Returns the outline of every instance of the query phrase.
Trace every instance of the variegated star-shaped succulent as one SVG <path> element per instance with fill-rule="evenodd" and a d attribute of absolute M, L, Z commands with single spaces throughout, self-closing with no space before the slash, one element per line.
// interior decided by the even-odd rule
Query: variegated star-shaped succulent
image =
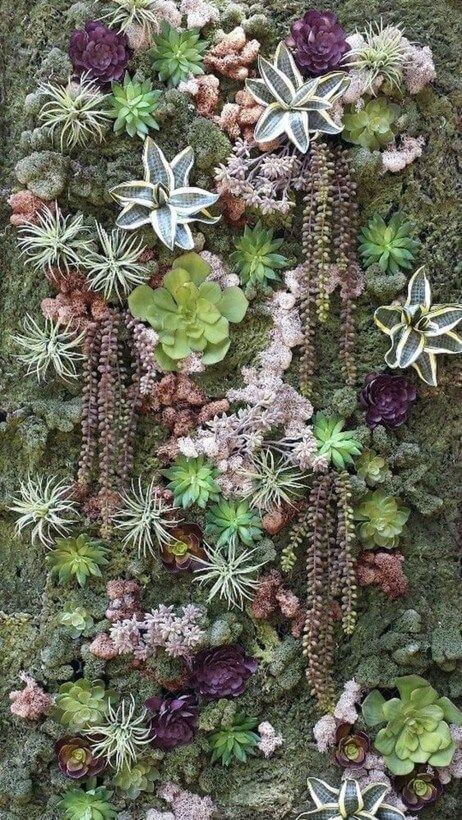
<path fill-rule="evenodd" d="M 362 789 L 357 781 L 352 779 L 346 779 L 339 789 L 334 788 L 321 779 L 315 778 L 308 778 L 308 787 L 311 798 L 316 805 L 315 809 L 302 813 L 297 820 L 304 818 L 312 818 L 312 820 L 375 820 L 404 820 L 405 816 L 400 810 L 384 802 L 384 798 L 390 787 L 380 782 L 370 784 Z"/>
<path fill-rule="evenodd" d="M 177 246 L 185 250 L 191 250 L 195 245 L 189 224 L 195 221 L 210 224 L 216 223 L 221 217 L 212 217 L 206 209 L 217 201 L 219 196 L 200 188 L 189 186 L 189 176 L 194 160 L 194 150 L 189 146 L 181 152 L 169 163 L 158 145 L 149 137 L 145 140 L 143 151 L 144 180 L 131 181 L 117 185 L 111 191 L 112 196 L 124 206 L 116 222 L 118 227 L 128 230 L 134 230 L 150 223 L 160 241 L 172 250 Z"/>
<path fill-rule="evenodd" d="M 455 354 L 462 352 L 462 336 L 455 332 L 455 328 L 462 320 L 462 304 L 440 304 L 432 306 L 430 284 L 424 272 L 424 268 L 420 267 L 414 274 L 408 283 L 408 296 L 404 305 L 381 306 L 375 311 L 374 318 L 378 327 L 391 338 L 391 345 L 385 356 L 386 363 L 392 368 L 401 368 L 414 367 L 421 379 L 431 386 L 437 386 L 437 372 L 436 355 L 444 353 Z"/>
<path fill-rule="evenodd" d="M 339 134 L 344 127 L 334 122 L 329 113 L 335 101 L 344 93 L 350 82 L 345 72 L 336 72 L 304 81 L 288 48 L 282 41 L 275 52 L 274 64 L 259 56 L 259 68 L 261 79 L 246 79 L 246 88 L 259 104 L 266 107 L 256 125 L 254 135 L 257 142 L 269 142 L 285 134 L 301 153 L 307 153 L 310 142 L 310 134 Z"/>

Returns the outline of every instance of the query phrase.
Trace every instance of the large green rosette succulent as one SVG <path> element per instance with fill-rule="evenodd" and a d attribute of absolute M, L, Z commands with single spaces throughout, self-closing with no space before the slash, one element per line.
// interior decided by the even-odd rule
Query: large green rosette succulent
<path fill-rule="evenodd" d="M 387 549 L 391 549 L 396 547 L 404 526 L 410 516 L 410 510 L 402 504 L 399 498 L 395 498 L 380 490 L 369 493 L 354 511 L 354 518 L 358 523 L 357 528 L 358 536 L 363 543 L 369 548 L 379 547 Z"/>
<path fill-rule="evenodd" d="M 195 252 L 180 256 L 164 278 L 163 286 L 154 290 L 145 285 L 138 286 L 129 297 L 129 307 L 134 318 L 146 321 L 159 333 L 159 343 L 156 349 L 156 357 L 161 367 L 169 371 L 178 370 L 178 362 L 195 353 L 200 354 L 204 365 L 215 364 L 224 358 L 230 346 L 229 323 L 239 323 L 244 317 L 249 303 L 240 287 L 234 286 L 222 289 L 218 283 L 206 280 L 212 269 Z"/>
<path fill-rule="evenodd" d="M 424 678 L 414 675 L 397 678 L 395 684 L 401 696 L 386 700 L 378 690 L 373 690 L 366 698 L 362 706 L 363 717 L 367 725 L 374 726 L 385 723 L 378 733 L 375 742 L 375 748 L 382 754 L 389 769 L 394 775 L 406 775 L 413 771 L 416 764 L 428 764 L 435 767 L 444 767 L 450 764 L 454 755 L 456 745 L 450 733 L 449 724 L 462 725 L 462 712 L 446 697 L 440 697 L 436 691 Z"/>

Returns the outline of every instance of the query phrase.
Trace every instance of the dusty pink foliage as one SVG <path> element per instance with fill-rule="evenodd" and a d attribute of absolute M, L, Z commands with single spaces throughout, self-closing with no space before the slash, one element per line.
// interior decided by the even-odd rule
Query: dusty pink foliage
<path fill-rule="evenodd" d="M 33 677 L 21 672 L 20 679 L 26 684 L 23 690 L 12 691 L 9 696 L 11 702 L 10 711 L 15 715 L 22 718 L 30 720 L 36 720 L 42 716 L 47 714 L 53 703 L 53 697 L 45 692 L 34 679 Z"/>
<path fill-rule="evenodd" d="M 152 810 L 147 813 L 146 820 L 170 820 L 171 816 L 175 820 L 210 820 L 218 809 L 210 797 L 201 797 L 195 794 L 185 791 L 174 783 L 168 782 L 161 787 L 158 792 L 158 796 L 171 805 L 173 813 L 161 813 L 156 810 Z"/>
<path fill-rule="evenodd" d="M 37 220 L 37 215 L 46 203 L 43 200 L 35 196 L 29 190 L 22 190 L 11 195 L 7 201 L 13 211 L 10 217 L 10 223 L 17 227 L 29 223 L 34 224 Z"/>
<path fill-rule="evenodd" d="M 114 659 L 118 655 L 118 651 L 111 637 L 106 633 L 102 633 L 94 638 L 89 647 L 89 651 L 95 656 L 106 661 Z"/>
<path fill-rule="evenodd" d="M 360 586 L 376 585 L 389 597 L 393 599 L 401 597 L 406 594 L 408 587 L 407 579 L 402 570 L 402 565 L 404 561 L 404 557 L 399 552 L 377 551 L 379 552 L 368 551 L 364 551 L 359 558 L 357 566 L 357 575 Z"/>
<path fill-rule="evenodd" d="M 260 44 L 256 39 L 248 41 L 243 28 L 239 25 L 229 33 L 222 36 L 218 43 L 209 50 L 204 59 L 204 64 L 209 71 L 216 72 L 232 79 L 243 81 L 249 76 L 249 69 L 257 58 L 260 48 Z"/>
<path fill-rule="evenodd" d="M 265 720 L 264 722 L 260 723 L 257 730 L 260 735 L 260 742 L 258 743 L 258 747 L 266 759 L 273 755 L 277 748 L 283 744 L 283 740 L 282 736 L 278 734 L 272 724 Z"/>
<path fill-rule="evenodd" d="M 136 614 L 141 614 L 140 603 L 141 590 L 138 583 L 133 580 L 116 579 L 110 580 L 107 584 L 107 594 L 110 600 L 110 604 L 106 612 L 106 616 L 112 623 L 129 618 Z"/>

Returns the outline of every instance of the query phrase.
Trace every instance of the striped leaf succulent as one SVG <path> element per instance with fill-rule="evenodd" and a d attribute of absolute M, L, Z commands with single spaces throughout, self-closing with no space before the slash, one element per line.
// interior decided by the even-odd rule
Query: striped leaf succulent
<path fill-rule="evenodd" d="M 287 46 L 282 41 L 276 50 L 274 64 L 259 56 L 260 79 L 246 79 L 246 87 L 257 103 L 266 107 L 255 127 L 254 137 L 259 142 L 269 142 L 285 135 L 303 155 L 308 151 L 310 143 L 310 135 L 341 133 L 343 126 L 332 119 L 330 112 L 334 103 L 344 93 L 350 82 L 345 72 L 336 72 L 309 79 L 305 82 Z"/>
<path fill-rule="evenodd" d="M 171 250 L 176 246 L 189 251 L 195 246 L 190 227 L 191 222 L 214 224 L 221 218 L 211 216 L 207 209 L 218 200 L 218 195 L 197 187 L 189 187 L 189 177 L 194 161 L 194 150 L 189 146 L 182 151 L 169 163 L 160 147 L 148 136 L 144 142 L 143 155 L 144 179 L 131 181 L 117 185 L 111 191 L 111 195 L 124 207 L 115 224 L 126 230 L 134 230 L 150 224 L 159 240 Z"/>
<path fill-rule="evenodd" d="M 411 366 L 416 370 L 420 378 L 430 386 L 437 386 L 437 367 L 436 356 L 443 353 L 457 354 L 462 352 L 462 336 L 456 332 L 456 328 L 462 320 L 462 304 L 440 304 L 432 305 L 430 284 L 422 266 L 412 276 L 408 285 L 408 295 L 404 305 L 381 306 L 375 311 L 374 318 L 377 325 L 391 340 L 391 345 L 385 356 L 385 360 L 389 367 L 404 369 Z"/>
<path fill-rule="evenodd" d="M 387 784 L 379 782 L 372 783 L 363 788 L 356 780 L 350 779 L 344 780 L 340 788 L 334 788 L 319 778 L 308 778 L 308 787 L 311 798 L 317 808 L 301 813 L 297 820 L 308 818 L 315 820 L 372 820 L 376 818 L 380 820 L 404 820 L 405 816 L 399 809 L 384 802 L 385 797 L 390 788 Z"/>

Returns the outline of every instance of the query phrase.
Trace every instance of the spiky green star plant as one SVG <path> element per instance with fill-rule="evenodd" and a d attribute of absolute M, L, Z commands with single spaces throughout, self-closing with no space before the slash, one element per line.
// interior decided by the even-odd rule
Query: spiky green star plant
<path fill-rule="evenodd" d="M 215 482 L 219 472 L 205 457 L 189 458 L 181 454 L 169 469 L 165 470 L 163 474 L 169 481 L 168 488 L 174 493 L 174 504 L 179 507 L 187 508 L 195 504 L 204 509 L 208 501 L 217 501 L 219 497 L 219 485 Z"/>
<path fill-rule="evenodd" d="M 417 250 L 419 246 L 419 242 L 411 237 L 412 226 L 410 222 L 404 220 L 400 213 L 395 213 L 387 224 L 379 214 L 375 214 L 361 232 L 359 250 L 364 263 L 366 267 L 376 263 L 382 271 L 396 274 L 402 269 L 409 269 L 412 265 Z"/>
<path fill-rule="evenodd" d="M 207 47 L 206 41 L 200 39 L 200 33 L 193 29 L 182 31 L 177 30 L 167 22 L 163 22 L 161 30 L 154 40 L 154 46 L 151 52 L 153 59 L 153 67 L 158 73 L 159 79 L 171 86 L 178 86 L 182 81 L 186 81 L 190 75 L 204 75 L 203 64 L 203 54 Z"/>
<path fill-rule="evenodd" d="M 32 527 L 31 540 L 34 545 L 38 541 L 46 547 L 50 546 L 55 534 L 63 536 L 67 534 L 75 520 L 77 510 L 75 502 L 71 500 L 72 486 L 64 481 L 59 481 L 56 476 L 48 477 L 37 475 L 32 479 L 30 475 L 19 487 L 19 497 L 14 497 L 8 509 L 19 514 L 16 524 L 16 531 L 20 536 L 24 528 Z"/>
<path fill-rule="evenodd" d="M 340 470 L 344 470 L 346 466 L 354 463 L 354 457 L 360 454 L 362 450 L 362 445 L 356 436 L 356 430 L 343 430 L 346 420 L 336 416 L 327 416 L 319 411 L 314 418 L 313 433 L 318 444 L 318 455 L 325 457 L 327 460 Z"/>
<path fill-rule="evenodd" d="M 235 501 L 227 499 L 222 499 L 217 503 L 209 507 L 206 512 L 206 534 L 216 539 L 216 546 L 220 548 L 239 541 L 247 546 L 251 546 L 262 537 L 261 519 L 251 507 L 247 501 Z"/>
<path fill-rule="evenodd" d="M 125 766 L 129 766 L 135 762 L 145 746 L 151 742 L 151 728 L 146 724 L 147 712 L 143 707 L 139 715 L 135 718 L 136 708 L 135 699 L 131 696 L 123 699 L 116 709 L 108 702 L 105 721 L 84 731 L 91 741 L 93 754 L 97 757 L 104 757 L 109 765 L 113 767 L 118 772 Z"/>
<path fill-rule="evenodd" d="M 38 117 L 41 123 L 50 129 L 53 138 L 59 133 L 59 146 L 62 153 L 66 150 L 70 151 L 77 146 L 84 146 L 91 142 L 102 142 L 111 118 L 107 106 L 108 96 L 101 91 L 97 83 L 84 73 L 78 80 L 70 78 L 66 85 L 58 85 L 51 83 L 41 84 L 38 89 L 42 96 L 47 99 L 40 111 Z"/>
<path fill-rule="evenodd" d="M 101 567 L 108 564 L 108 550 L 100 542 L 92 541 L 85 533 L 75 537 L 57 538 L 56 546 L 46 557 L 46 561 L 50 568 L 53 575 L 57 575 L 60 583 L 65 583 L 75 578 L 81 587 L 85 587 L 88 577 L 102 577 Z"/>
<path fill-rule="evenodd" d="M 299 498 L 306 486 L 304 478 L 298 469 L 289 464 L 282 459 L 276 459 L 271 450 L 266 449 L 254 456 L 252 464 L 248 469 L 242 470 L 242 476 L 250 482 L 250 486 L 245 494 L 251 506 L 263 510 L 268 511 L 283 504 L 292 504 L 295 498 Z"/>
<path fill-rule="evenodd" d="M 257 726 L 259 722 L 257 718 L 249 718 L 239 714 L 235 716 L 232 726 L 222 728 L 212 734 L 210 738 L 210 744 L 212 751 L 211 763 L 218 762 L 223 766 L 228 767 L 234 760 L 245 763 L 249 755 L 254 755 L 261 738 L 253 729 Z"/>
<path fill-rule="evenodd" d="M 112 792 L 108 791 L 105 787 L 100 786 L 95 788 L 84 791 L 83 789 L 74 787 L 67 791 L 59 802 L 58 807 L 61 813 L 62 820 L 116 820 L 118 813 L 114 807 L 108 802 L 112 796 Z"/>
<path fill-rule="evenodd" d="M 230 260 L 239 274 L 241 282 L 245 287 L 247 291 L 261 289 L 264 293 L 270 290 L 269 285 L 279 278 L 277 271 L 284 269 L 288 262 L 287 258 L 277 252 L 283 244 L 284 239 L 274 239 L 272 229 L 265 229 L 259 221 L 253 229 L 246 225 L 243 236 L 235 243 L 236 250 L 230 255 Z"/>
<path fill-rule="evenodd" d="M 153 115 L 157 107 L 161 92 L 153 89 L 151 80 L 135 81 L 125 74 L 123 84 L 113 83 L 112 87 L 111 108 L 109 114 L 114 120 L 114 131 L 119 134 L 125 132 L 131 137 L 137 136 L 144 140 L 150 128 L 158 131 L 159 126 Z"/>
<path fill-rule="evenodd" d="M 93 246 L 81 255 L 81 266 L 85 271 L 87 280 L 91 289 L 97 292 L 101 292 L 107 301 L 111 296 L 120 301 L 135 287 L 147 281 L 150 277 L 150 273 L 146 265 L 139 262 L 140 257 L 145 247 L 143 241 L 128 237 L 122 230 L 115 228 L 109 234 L 97 221 L 96 228 L 98 247 Z"/>
<path fill-rule="evenodd" d="M 307 782 L 310 796 L 316 807 L 312 810 L 304 812 L 298 816 L 297 820 L 346 820 L 400 820 L 405 820 L 405 815 L 393 806 L 384 802 L 384 798 L 390 789 L 389 785 L 379 782 L 375 782 L 363 787 L 355 780 L 346 778 L 338 789 L 331 786 L 323 780 L 310 777 Z"/>
<path fill-rule="evenodd" d="M 37 214 L 37 222 L 23 224 L 19 230 L 18 242 L 27 261 L 37 270 L 47 270 L 52 271 L 53 267 L 68 272 L 71 267 L 79 267 L 81 255 L 91 248 L 91 240 L 88 236 L 90 229 L 83 224 L 83 214 L 69 215 L 64 215 L 56 204 L 54 210 L 44 206 Z"/>
<path fill-rule="evenodd" d="M 206 547 L 207 560 L 196 559 L 196 563 L 201 565 L 195 572 L 196 576 L 193 580 L 201 584 L 212 585 L 207 599 L 209 603 L 216 597 L 225 601 L 229 609 L 234 608 L 243 609 L 246 601 L 251 601 L 253 597 L 253 591 L 259 583 L 255 577 L 259 570 L 266 562 L 252 563 L 252 557 L 257 551 L 256 549 L 248 550 L 243 550 L 238 553 L 235 544 L 231 543 L 227 549 L 223 550 L 217 547 Z"/>
<path fill-rule="evenodd" d="M 121 492 L 121 503 L 113 519 L 115 529 L 124 535 L 123 541 L 136 547 L 139 554 L 145 556 L 148 552 L 153 556 L 157 554 L 156 548 L 173 540 L 169 530 L 180 523 L 181 519 L 174 516 L 178 510 L 166 501 L 153 478 L 146 488 L 142 487 L 141 479 L 132 482 L 131 492 Z"/>
<path fill-rule="evenodd" d="M 13 341 L 26 352 L 17 355 L 18 360 L 27 366 L 27 376 L 35 372 L 38 382 L 43 381 L 50 369 L 54 371 L 58 377 L 65 381 L 69 381 L 77 378 L 76 363 L 83 360 L 84 356 L 76 349 L 82 345 L 85 335 L 85 331 L 78 334 L 68 326 L 64 327 L 50 319 L 46 319 L 44 327 L 40 327 L 32 317 L 27 315 L 23 322 L 24 334 L 12 336 Z"/>

